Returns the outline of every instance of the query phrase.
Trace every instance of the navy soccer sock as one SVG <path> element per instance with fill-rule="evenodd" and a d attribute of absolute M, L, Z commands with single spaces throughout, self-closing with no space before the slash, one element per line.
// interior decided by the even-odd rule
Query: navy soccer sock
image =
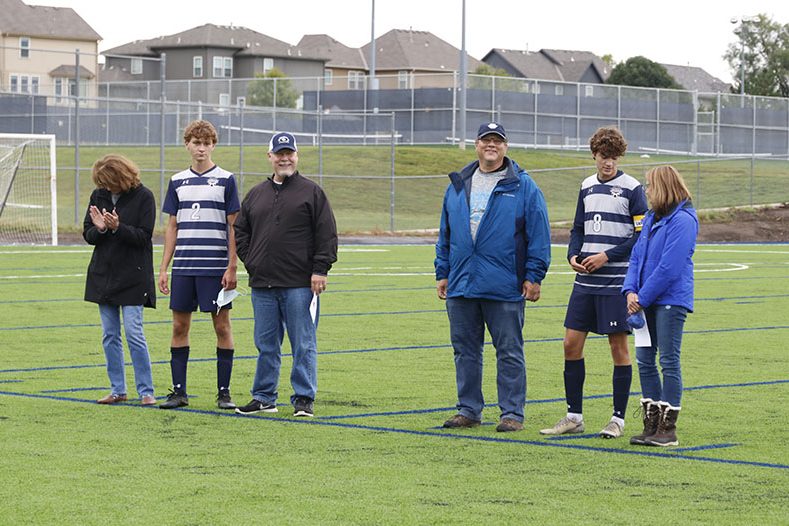
<path fill-rule="evenodd" d="M 613 372 L 613 401 L 614 407 L 613 416 L 624 419 L 626 411 L 632 379 L 632 365 L 627 365 L 615 366 Z"/>
<path fill-rule="evenodd" d="M 564 379 L 565 391 L 568 409 L 568 413 L 573 413 L 582 414 L 583 398 L 583 387 L 585 379 L 585 362 L 583 358 L 579 360 L 565 360 Z"/>
<path fill-rule="evenodd" d="M 188 363 L 190 349 L 189 345 L 184 347 L 171 347 L 171 358 L 170 362 L 171 368 L 172 382 L 175 390 L 186 393 L 187 362 Z"/>
<path fill-rule="evenodd" d="M 230 382 L 233 364 L 234 349 L 224 349 L 217 347 L 216 351 L 217 355 L 217 386 L 218 390 L 225 389 L 229 389 Z"/>

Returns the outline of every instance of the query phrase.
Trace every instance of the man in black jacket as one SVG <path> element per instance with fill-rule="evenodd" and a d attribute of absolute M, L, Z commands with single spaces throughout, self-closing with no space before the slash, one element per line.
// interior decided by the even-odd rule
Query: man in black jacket
<path fill-rule="evenodd" d="M 297 172 L 298 157 L 295 137 L 286 131 L 274 135 L 269 144 L 268 158 L 273 168 L 273 176 L 252 188 L 243 200 L 240 213 L 234 225 L 238 257 L 242 260 L 248 273 L 255 321 L 254 338 L 259 353 L 250 404 L 236 408 L 237 413 L 277 412 L 277 392 L 281 359 L 281 343 L 286 329 L 292 347 L 293 363 L 291 373 L 291 383 L 294 392 L 290 400 L 294 408 L 294 416 L 312 416 L 317 384 L 317 349 L 316 334 L 319 312 L 319 295 L 326 290 L 328 272 L 337 258 L 337 236 L 335 218 L 323 189 Z"/>

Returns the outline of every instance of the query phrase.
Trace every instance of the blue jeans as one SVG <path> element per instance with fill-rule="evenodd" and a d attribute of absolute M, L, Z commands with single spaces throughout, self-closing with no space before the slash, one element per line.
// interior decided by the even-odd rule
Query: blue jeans
<path fill-rule="evenodd" d="M 450 325 L 450 336 L 454 351 L 458 400 L 458 413 L 474 420 L 481 420 L 484 403 L 482 387 L 483 353 L 485 325 L 490 333 L 496 350 L 498 402 L 502 418 L 509 418 L 522 422 L 524 418 L 524 411 L 526 391 L 526 371 L 523 344 L 524 302 L 509 302 L 479 299 L 448 298 L 446 304 Z"/>
<path fill-rule="evenodd" d="M 143 305 L 121 306 L 99 304 L 99 309 L 103 333 L 102 342 L 106 360 L 107 371 L 111 386 L 111 393 L 117 395 L 127 395 L 126 385 L 124 355 L 121 334 L 121 313 L 123 320 L 123 325 L 134 371 L 137 392 L 140 396 L 153 395 L 154 391 L 149 352 L 143 329 Z"/>
<path fill-rule="evenodd" d="M 314 294 L 308 286 L 303 288 L 252 288 L 251 298 L 254 315 L 254 341 L 259 353 L 257 360 L 256 372 L 251 392 L 253 399 L 266 403 L 275 404 L 277 400 L 281 360 L 281 345 L 286 330 L 291 345 L 293 361 L 290 378 L 294 393 L 291 397 L 291 403 L 298 397 L 306 397 L 314 401 L 317 389 L 317 345 L 316 332 L 319 318 L 320 302 L 313 322 L 309 309 Z"/>
<path fill-rule="evenodd" d="M 644 398 L 650 398 L 655 401 L 662 401 L 670 403 L 673 407 L 680 407 L 683 388 L 680 363 L 680 351 L 684 325 L 688 311 L 684 307 L 667 305 L 654 305 L 645 309 L 646 318 L 649 329 L 652 347 L 636 347 L 636 355 L 641 385 Z M 656 356 L 658 354 L 663 377 L 662 382 L 656 364 Z"/>

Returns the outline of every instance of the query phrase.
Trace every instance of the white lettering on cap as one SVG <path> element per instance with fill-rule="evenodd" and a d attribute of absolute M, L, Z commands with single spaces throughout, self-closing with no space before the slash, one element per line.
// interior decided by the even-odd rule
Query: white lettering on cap
<path fill-rule="evenodd" d="M 284 143 L 289 143 L 289 137 L 283 135 L 278 138 L 278 142 L 281 144 Z"/>

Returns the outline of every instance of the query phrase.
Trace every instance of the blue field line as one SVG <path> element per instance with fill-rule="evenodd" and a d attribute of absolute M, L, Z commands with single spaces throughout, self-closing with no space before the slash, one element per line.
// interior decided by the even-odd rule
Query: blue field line
<path fill-rule="evenodd" d="M 677 448 L 672 448 L 672 452 L 678 453 L 685 452 L 706 450 L 727 448 L 739 446 L 741 444 L 731 443 L 724 443 L 720 444 L 714 444 L 698 446 L 691 447 Z"/>
<path fill-rule="evenodd" d="M 380 426 L 372 426 L 312 419 L 290 419 L 261 415 L 241 415 L 234 413 L 184 408 L 171 410 L 172 411 L 217 417 L 251 419 L 295 425 L 309 425 L 377 432 L 381 432 L 423 437 L 493 443 L 530 445 L 531 446 L 570 449 L 599 453 L 606 453 L 668 459 L 678 459 L 690 461 L 778 469 L 789 469 L 789 465 L 783 464 L 696 456 L 660 451 L 644 451 L 630 450 L 546 441 L 529 440 L 495 436 L 479 436 L 419 430 L 414 430 Z M 74 398 L 28 394 L 0 391 L 0 395 L 90 404 L 95 407 L 95 402 Z M 122 408 L 131 408 L 155 411 L 154 407 L 123 403 L 112 406 L 116 411 Z"/>

